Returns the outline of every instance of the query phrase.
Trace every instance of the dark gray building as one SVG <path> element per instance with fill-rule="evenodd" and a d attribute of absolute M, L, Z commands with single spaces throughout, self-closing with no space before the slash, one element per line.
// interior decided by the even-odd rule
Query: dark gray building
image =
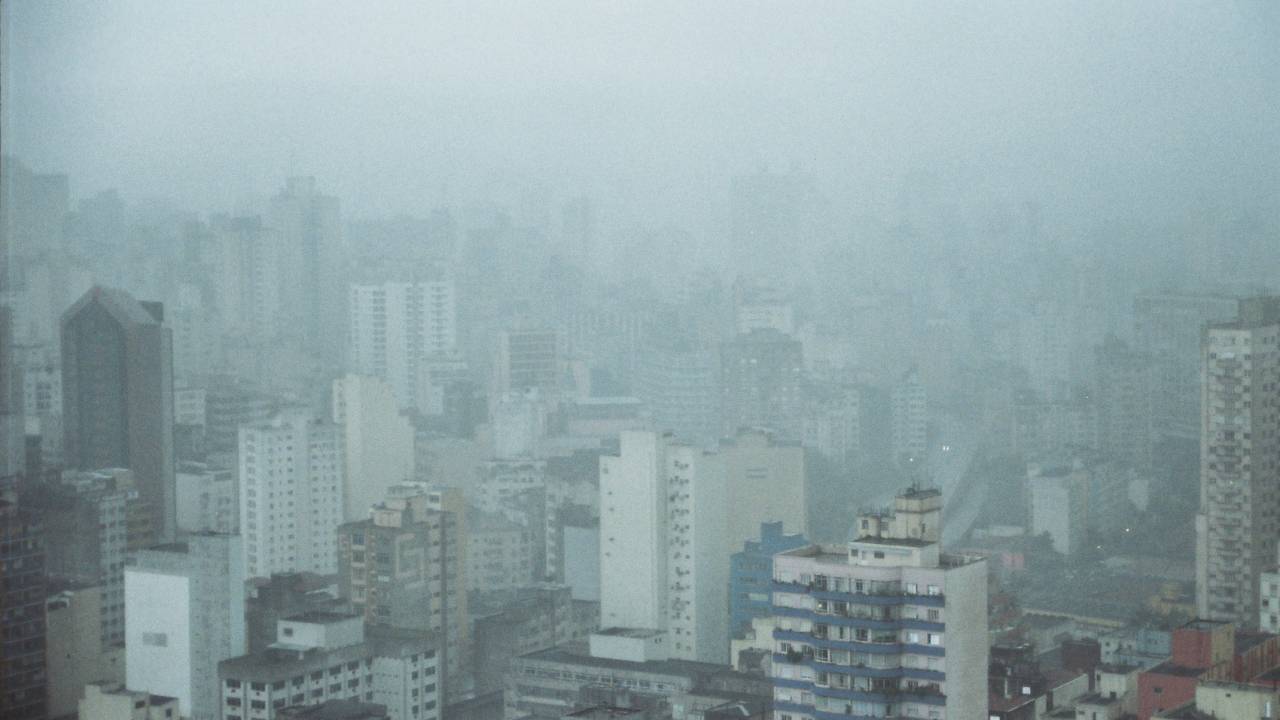
<path fill-rule="evenodd" d="M 164 538 L 173 538 L 176 522 L 173 440 L 174 415 L 171 330 L 163 324 L 163 309 L 160 303 L 140 302 L 123 290 L 93 287 L 64 314 L 61 325 L 64 423 L 64 464 L 76 469 L 127 468 L 134 472 L 139 493 L 152 506 L 153 524 Z"/>

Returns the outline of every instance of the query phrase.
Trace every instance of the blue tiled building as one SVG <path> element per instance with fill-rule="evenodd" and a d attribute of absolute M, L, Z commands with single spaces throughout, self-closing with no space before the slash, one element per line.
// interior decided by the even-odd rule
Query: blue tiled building
<path fill-rule="evenodd" d="M 750 629 L 752 619 L 771 616 L 771 586 L 773 575 L 773 555 L 807 545 L 807 540 L 800 534 L 784 535 L 782 522 L 761 523 L 759 541 L 746 541 L 743 550 L 732 555 L 730 575 L 730 638 L 742 638 L 745 632 Z"/>

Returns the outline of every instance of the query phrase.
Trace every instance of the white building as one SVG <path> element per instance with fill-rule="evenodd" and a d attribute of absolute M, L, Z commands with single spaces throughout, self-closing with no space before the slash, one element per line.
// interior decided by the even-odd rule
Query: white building
<path fill-rule="evenodd" d="M 879 717 L 965 720 L 988 717 L 987 679 L 989 655 L 987 619 L 987 568 L 983 558 L 942 554 L 940 549 L 942 502 L 939 490 L 910 490 L 897 497 L 893 514 L 862 516 L 858 523 L 859 538 L 844 545 L 802 547 L 775 555 L 773 575 L 773 651 L 774 719 L 809 720 L 831 716 Z"/>
<path fill-rule="evenodd" d="M 182 532 L 205 532 L 238 533 L 239 494 L 236 489 L 234 472 L 198 463 L 180 463 L 176 475 L 176 491 L 177 529 Z"/>
<path fill-rule="evenodd" d="M 1263 297 L 1240 301 L 1237 321 L 1207 325 L 1203 334 L 1202 361 L 1201 494 L 1197 520 L 1197 616 L 1248 625 L 1260 617 L 1259 576 L 1275 563 L 1280 535 L 1280 418 L 1275 410 L 1280 403 L 1280 297 Z"/>
<path fill-rule="evenodd" d="M 899 463 L 924 463 L 926 459 L 927 445 L 927 401 L 925 388 L 916 369 L 912 368 L 900 378 L 891 390 L 891 426 L 892 458 Z"/>
<path fill-rule="evenodd" d="M 88 684 L 84 687 L 84 695 L 77 701 L 78 717 L 87 720 L 177 720 L 180 716 L 179 704 L 176 698 L 130 690 L 123 687 L 118 683 L 109 681 L 101 681 Z"/>
<path fill-rule="evenodd" d="M 727 653 L 727 576 L 730 547 L 725 541 L 727 503 L 724 468 L 720 456 L 676 442 L 672 436 L 640 431 L 622 432 L 619 456 L 600 457 L 600 585 L 602 626 L 668 631 L 672 658 L 723 662 Z"/>
<path fill-rule="evenodd" d="M 303 412 L 295 410 L 279 413 L 265 423 L 242 426 L 239 433 L 240 519 L 244 543 L 245 567 L 249 577 L 264 577 L 283 572 L 311 572 L 327 574 L 336 572 L 336 539 L 334 530 L 342 521 L 343 495 L 342 436 L 337 426 L 315 420 Z"/>
<path fill-rule="evenodd" d="M 216 672 L 218 662 L 245 652 L 245 578 L 239 536 L 196 533 L 184 542 L 158 546 L 137 553 L 125 570 L 126 660 L 126 683 L 129 689 L 177 698 L 182 716 L 196 720 L 217 720 L 220 706 Z"/>
<path fill-rule="evenodd" d="M 1056 551 L 1065 555 L 1073 555 L 1084 547 L 1088 526 L 1089 472 L 1079 464 L 1047 467 L 1034 463 L 1028 465 L 1027 478 L 1028 495 L 1030 499 L 1032 535 L 1048 533 Z"/>
<path fill-rule="evenodd" d="M 437 276 L 431 279 L 411 282 L 389 282 L 373 285 L 351 285 L 348 294 L 349 330 L 348 343 L 348 360 L 350 368 L 360 374 L 381 377 L 391 385 L 402 408 L 414 405 L 421 375 L 426 371 L 429 359 L 452 357 L 457 349 L 455 293 L 452 279 L 437 270 Z"/>
<path fill-rule="evenodd" d="M 274 337 L 280 327 L 281 273 L 280 238 L 278 233 L 263 226 L 259 218 L 236 218 L 215 224 L 214 256 L 212 260 L 214 293 L 223 333 L 269 338 Z"/>
<path fill-rule="evenodd" d="M 492 430 L 495 458 L 504 459 L 535 457 L 541 453 L 542 439 L 546 435 L 548 407 L 536 387 L 525 391 L 505 393 L 494 402 L 492 410 Z"/>
<path fill-rule="evenodd" d="M 347 522 L 367 518 L 370 507 L 383 499 L 389 486 L 414 478 L 415 432 L 410 420 L 400 412 L 396 398 L 390 386 L 378 377 L 348 375 L 334 380 L 332 394 L 332 419 L 342 432 L 344 467 L 343 517 Z"/>
<path fill-rule="evenodd" d="M 761 523 L 782 521 L 786 533 L 807 534 L 807 474 L 804 449 L 796 443 L 780 442 L 768 431 L 752 429 L 740 431 L 732 438 L 722 440 L 718 448 L 727 476 L 727 514 L 728 520 L 726 542 L 730 548 L 741 548 L 742 543 L 757 536 Z"/>
<path fill-rule="evenodd" d="M 189 283 L 179 283 L 175 300 L 166 306 L 166 321 L 173 329 L 173 365 L 175 381 L 183 382 L 208 374 L 216 362 L 219 354 L 218 340 L 220 336 L 211 307 L 205 303 L 199 287 Z"/>
<path fill-rule="evenodd" d="M 261 652 L 237 657 L 221 662 L 213 679 L 220 689 L 221 719 L 275 720 L 279 708 L 294 705 L 313 705 L 336 699 L 356 700 L 384 705 L 390 720 L 434 720 L 441 717 L 442 681 L 438 649 L 430 632 L 365 626 L 359 616 L 320 612 L 311 612 L 278 621 L 277 642 Z"/>
<path fill-rule="evenodd" d="M 1259 629 L 1264 632 L 1274 634 L 1280 634 L 1280 567 L 1273 567 L 1269 570 L 1261 574 L 1259 582 Z"/>

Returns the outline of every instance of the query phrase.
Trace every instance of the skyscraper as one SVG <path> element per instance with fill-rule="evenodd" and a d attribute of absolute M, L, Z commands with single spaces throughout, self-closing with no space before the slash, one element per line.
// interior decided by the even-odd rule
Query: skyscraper
<path fill-rule="evenodd" d="M 266 422 L 241 427 L 239 435 L 240 525 L 244 538 L 245 568 L 248 577 L 267 577 L 275 573 L 304 571 L 324 574 L 335 572 L 336 554 L 333 530 L 341 521 L 343 502 L 342 438 L 338 426 L 316 420 L 304 411 L 290 410 L 276 415 Z"/>
<path fill-rule="evenodd" d="M 619 456 L 600 457 L 601 626 L 666 631 L 672 658 L 723 663 L 727 654 L 728 624 L 728 562 L 732 549 L 725 541 L 728 503 L 724 465 L 720 456 L 676 441 L 672 436 L 640 431 L 622 432 Z"/>
<path fill-rule="evenodd" d="M 268 217 L 270 227 L 280 234 L 279 266 L 281 271 L 280 300 L 285 324 L 282 328 L 299 331 L 305 348 L 336 358 L 341 349 L 334 333 L 326 333 L 322 330 L 343 316 L 343 310 L 337 279 L 337 266 L 340 256 L 340 208 L 338 198 L 318 193 L 314 177 L 292 177 L 287 180 L 285 188 L 272 199 Z"/>
<path fill-rule="evenodd" d="M 987 716 L 988 635 L 987 630 L 987 568 L 983 558 L 941 554 L 941 492 L 911 489 L 897 496 L 892 514 L 861 516 L 857 528 L 859 538 L 844 545 L 809 545 L 773 556 L 774 660 L 771 671 L 775 689 L 774 718 L 836 716 L 911 718 L 978 718 Z"/>
<path fill-rule="evenodd" d="M 349 330 L 348 341 L 348 362 L 355 372 L 382 378 L 392 385 L 401 407 L 415 406 L 418 384 L 427 381 L 428 360 L 453 357 L 458 347 L 454 283 L 441 269 L 435 268 L 430 278 L 419 281 L 350 286 L 348 293 Z"/>
<path fill-rule="evenodd" d="M 10 720 L 43 720 L 46 716 L 45 642 L 46 638 L 46 582 L 44 570 L 46 534 L 39 517 L 21 504 L 13 484 L 14 477 L 0 479 L 0 606 L 5 610 L 0 616 L 0 716 Z"/>
<path fill-rule="evenodd" d="M 803 431 L 804 405 L 804 363 L 801 343 L 770 327 L 739 335 L 721 346 L 722 423 L 725 434 L 732 435 L 744 427 L 762 427 L 773 431 L 778 437 L 790 440 L 799 439 Z"/>
<path fill-rule="evenodd" d="M 173 447 L 174 408 L 172 362 L 172 338 L 159 303 L 139 302 L 123 290 L 94 287 L 72 305 L 62 318 L 62 346 L 64 453 L 66 466 L 80 469 L 127 468 L 133 471 L 139 492 L 152 507 L 153 525 L 166 538 L 172 538 L 176 529 L 175 474 Z"/>
<path fill-rule="evenodd" d="M 414 429 L 408 418 L 400 412 L 394 395 L 387 383 L 377 377 L 349 375 L 334 380 L 332 396 L 332 421 L 339 427 L 343 438 L 344 480 L 344 520 L 351 521 L 367 518 L 370 507 L 381 500 L 390 486 L 411 479 L 414 472 Z"/>
<path fill-rule="evenodd" d="M 1202 333 L 1201 500 L 1197 520 L 1197 610 L 1200 617 L 1252 626 L 1259 620 L 1259 578 L 1276 560 L 1280 525 L 1280 297 L 1258 297 L 1240 301 L 1235 321 L 1207 324 Z"/>
<path fill-rule="evenodd" d="M 182 716 L 196 720 L 215 720 L 220 717 L 220 697 L 217 670 L 220 661 L 245 653 L 245 577 L 239 536 L 197 532 L 181 543 L 160 545 L 137 553 L 125 571 L 126 649 L 127 687 L 177 698 Z"/>

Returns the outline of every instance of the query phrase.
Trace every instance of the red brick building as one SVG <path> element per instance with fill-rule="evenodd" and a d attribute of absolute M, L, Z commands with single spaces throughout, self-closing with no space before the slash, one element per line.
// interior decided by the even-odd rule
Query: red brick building
<path fill-rule="evenodd" d="M 1172 636 L 1172 655 L 1170 659 L 1140 674 L 1138 683 L 1139 701 L 1139 720 L 1149 720 L 1154 713 L 1180 706 L 1194 700 L 1197 683 L 1201 680 L 1223 680 L 1235 682 L 1250 682 L 1280 665 L 1280 636 L 1253 632 L 1237 632 L 1231 623 L 1202 620 L 1194 620 L 1174 630 Z"/>

